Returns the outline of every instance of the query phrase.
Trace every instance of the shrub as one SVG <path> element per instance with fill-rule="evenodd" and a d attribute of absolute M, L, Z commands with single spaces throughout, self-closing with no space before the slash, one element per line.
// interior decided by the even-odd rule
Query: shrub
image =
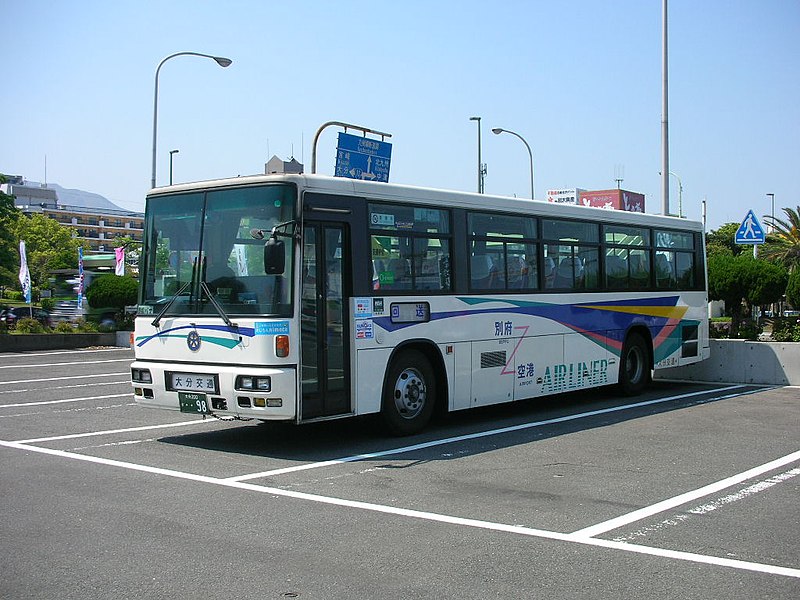
<path fill-rule="evenodd" d="M 138 284 L 136 280 L 130 277 L 111 275 L 104 275 L 95 279 L 86 291 L 86 297 L 90 307 L 95 308 L 100 308 L 113 307 L 120 311 L 127 305 L 131 305 L 135 304 L 137 300 Z"/>
<path fill-rule="evenodd" d="M 73 333 L 74 331 L 72 324 L 67 321 L 60 321 L 55 325 L 54 331 L 58 333 Z"/>
<path fill-rule="evenodd" d="M 86 333 L 98 333 L 98 326 L 96 323 L 82 319 L 79 319 L 76 324 L 75 332 Z"/>
<path fill-rule="evenodd" d="M 758 340 L 759 335 L 762 331 L 762 326 L 753 320 L 746 320 L 741 322 L 738 332 L 737 339 Z"/>
<path fill-rule="evenodd" d="M 41 298 L 40 303 L 41 308 L 48 311 L 52 311 L 55 306 L 55 300 L 52 298 Z"/>
<path fill-rule="evenodd" d="M 0 322 L 0 335 L 7 334 L 8 332 L 8 328 L 5 322 Z"/>
<path fill-rule="evenodd" d="M 773 326 L 772 339 L 778 342 L 800 342 L 800 323 L 797 318 L 789 317 L 782 317 L 774 319 Z"/>
<path fill-rule="evenodd" d="M 16 333 L 27 334 L 34 334 L 45 333 L 49 330 L 37 320 L 29 318 L 21 318 L 16 324 L 15 329 Z"/>

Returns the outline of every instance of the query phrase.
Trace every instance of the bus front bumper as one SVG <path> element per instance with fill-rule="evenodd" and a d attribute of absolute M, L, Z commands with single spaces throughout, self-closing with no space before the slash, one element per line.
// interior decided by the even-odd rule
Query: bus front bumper
<path fill-rule="evenodd" d="M 183 364 L 177 365 L 146 361 L 135 361 L 131 366 L 131 376 L 135 402 L 141 406 L 228 418 L 292 421 L 297 419 L 296 367 L 266 368 L 235 367 Z"/>

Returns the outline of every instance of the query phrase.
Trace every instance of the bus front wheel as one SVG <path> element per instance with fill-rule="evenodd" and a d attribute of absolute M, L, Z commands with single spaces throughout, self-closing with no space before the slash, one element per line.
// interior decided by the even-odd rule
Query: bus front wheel
<path fill-rule="evenodd" d="M 388 429 L 395 435 L 410 435 L 423 429 L 431 419 L 436 399 L 435 375 L 428 359 L 420 351 L 408 349 L 400 352 L 390 365 L 384 386 L 381 415 Z"/>
<path fill-rule="evenodd" d="M 639 333 L 631 333 L 625 341 L 620 359 L 619 386 L 623 393 L 630 396 L 640 394 L 650 381 L 650 368 L 648 348 L 644 339 Z"/>

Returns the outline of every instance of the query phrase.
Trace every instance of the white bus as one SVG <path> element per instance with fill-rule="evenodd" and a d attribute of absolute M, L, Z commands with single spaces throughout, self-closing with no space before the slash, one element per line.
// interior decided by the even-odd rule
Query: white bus
<path fill-rule="evenodd" d="M 452 411 L 613 384 L 626 394 L 640 393 L 650 380 L 652 370 L 692 363 L 708 357 L 707 288 L 702 224 L 683 219 L 312 175 L 269 175 L 220 180 L 153 189 L 147 199 L 132 380 L 137 404 L 225 418 L 301 423 L 379 412 L 392 432 L 406 435 L 423 429 L 434 411 Z"/>

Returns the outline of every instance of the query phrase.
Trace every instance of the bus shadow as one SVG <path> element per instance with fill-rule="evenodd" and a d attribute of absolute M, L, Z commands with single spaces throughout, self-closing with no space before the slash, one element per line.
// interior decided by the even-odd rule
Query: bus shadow
<path fill-rule="evenodd" d="M 457 412 L 438 419 L 420 434 L 406 437 L 393 437 L 385 433 L 377 416 L 320 422 L 299 426 L 274 423 L 243 424 L 222 429 L 159 438 L 159 442 L 217 452 L 289 461 L 290 465 L 275 465 L 279 468 L 310 462 L 319 462 L 375 453 L 381 458 L 417 462 L 458 458 L 592 429 L 610 426 L 628 421 L 717 401 L 758 390 L 760 386 L 746 386 L 733 390 L 723 387 L 663 381 L 655 381 L 644 395 L 624 398 L 614 387 L 580 391 Z M 443 446 L 460 444 L 458 452 L 442 451 Z"/>

